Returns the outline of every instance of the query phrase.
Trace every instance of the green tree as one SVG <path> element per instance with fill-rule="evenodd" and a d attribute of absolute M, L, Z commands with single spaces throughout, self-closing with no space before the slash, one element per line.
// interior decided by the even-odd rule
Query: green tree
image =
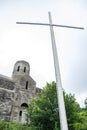
<path fill-rule="evenodd" d="M 44 130 L 53 130 L 54 126 L 55 126 L 55 122 L 59 121 L 58 110 L 57 104 L 57 100 L 56 96 L 57 98 L 55 84 L 54 82 L 51 84 L 49 84 L 47 83 L 46 87 L 42 90 L 41 95 L 34 99 L 32 99 L 29 105 L 27 116 L 29 119 L 30 117 L 31 122 L 35 125 L 39 126 Z M 59 126 L 59 123 L 58 124 Z"/>
<path fill-rule="evenodd" d="M 30 121 L 31 119 L 31 123 L 37 126 L 40 126 L 41 128 L 41 130 L 51 130 L 55 129 L 55 122 L 56 124 L 56 129 L 58 126 L 58 130 L 60 128 L 59 117 L 59 111 L 57 101 L 56 84 L 55 82 L 50 83 L 52 84 L 47 83 L 47 84 L 44 88 L 39 96 L 35 98 L 30 101 L 29 106 L 27 113 L 27 117 Z M 64 91 L 64 95 L 66 110 L 69 127 L 70 130 L 75 130 L 75 126 L 74 125 L 76 121 L 77 123 L 79 115 L 77 114 L 80 110 L 80 108 L 74 97 L 74 95 L 70 94 L 66 94 Z"/>
<path fill-rule="evenodd" d="M 68 125 L 70 130 L 75 130 L 75 126 L 74 126 L 76 122 L 79 122 L 79 113 L 81 110 L 79 105 L 76 101 L 75 96 L 71 94 L 68 94 L 64 93 L 65 106 L 66 110 L 67 117 Z"/>
<path fill-rule="evenodd" d="M 76 130 L 80 129 L 78 130 L 87 130 L 87 110 L 84 108 L 82 108 L 79 114 L 79 124 L 77 121 L 74 126 L 76 128 L 78 128 Z"/>
<path fill-rule="evenodd" d="M 87 110 L 87 97 L 85 100 L 85 107 Z"/>

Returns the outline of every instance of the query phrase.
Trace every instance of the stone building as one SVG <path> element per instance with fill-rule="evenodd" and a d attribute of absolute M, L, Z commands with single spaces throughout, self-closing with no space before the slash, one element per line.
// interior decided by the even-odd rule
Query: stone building
<path fill-rule="evenodd" d="M 25 116 L 27 106 L 28 108 L 29 100 L 33 98 L 37 95 L 37 94 L 41 92 L 41 89 L 40 89 L 36 87 L 36 83 L 31 77 L 29 74 L 30 72 L 30 67 L 28 63 L 29 62 L 23 61 L 19 61 L 15 63 L 14 69 L 12 74 L 12 78 L 9 78 L 5 76 L 0 75 L 0 120 L 5 120 L 17 122 L 24 122 L 22 123 L 26 122 L 26 118 Z"/>

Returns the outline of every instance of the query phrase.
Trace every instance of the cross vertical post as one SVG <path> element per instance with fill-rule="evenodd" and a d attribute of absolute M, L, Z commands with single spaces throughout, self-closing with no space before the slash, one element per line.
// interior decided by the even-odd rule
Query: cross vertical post
<path fill-rule="evenodd" d="M 54 61 L 55 72 L 56 82 L 57 93 L 58 101 L 59 110 L 60 122 L 61 130 L 68 130 L 67 120 L 66 115 L 65 107 L 63 95 L 63 92 L 61 80 L 60 72 L 58 59 L 56 46 L 54 32 L 52 24 L 52 21 L 50 12 L 49 11 L 49 16 L 50 30 L 51 36 L 52 46 Z"/>

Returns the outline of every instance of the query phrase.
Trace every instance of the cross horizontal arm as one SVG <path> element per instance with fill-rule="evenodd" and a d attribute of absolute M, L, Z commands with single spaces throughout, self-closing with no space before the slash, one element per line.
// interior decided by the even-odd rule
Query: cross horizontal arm
<path fill-rule="evenodd" d="M 78 29 L 82 29 L 83 30 L 85 28 L 81 27 L 69 26 L 65 25 L 61 25 L 53 24 L 41 23 L 37 23 L 25 22 L 16 22 L 16 24 L 27 24 L 38 25 L 51 26 L 61 27 L 68 28 Z"/>

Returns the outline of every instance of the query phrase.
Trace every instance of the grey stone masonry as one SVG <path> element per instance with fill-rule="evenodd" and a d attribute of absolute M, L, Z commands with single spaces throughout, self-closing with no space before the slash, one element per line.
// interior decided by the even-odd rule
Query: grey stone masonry
<path fill-rule="evenodd" d="M 5 76 L 0 75 L 0 120 L 6 120 L 10 121 L 19 122 L 25 123 L 26 121 L 26 117 L 25 115 L 26 111 L 27 106 L 28 108 L 29 100 L 31 99 L 38 95 L 41 91 L 41 89 L 36 87 L 36 83 L 31 77 L 29 74 L 30 74 L 30 66 L 28 62 L 24 61 L 18 61 L 14 66 L 13 72 L 12 74 L 12 78 L 9 78 Z"/>

